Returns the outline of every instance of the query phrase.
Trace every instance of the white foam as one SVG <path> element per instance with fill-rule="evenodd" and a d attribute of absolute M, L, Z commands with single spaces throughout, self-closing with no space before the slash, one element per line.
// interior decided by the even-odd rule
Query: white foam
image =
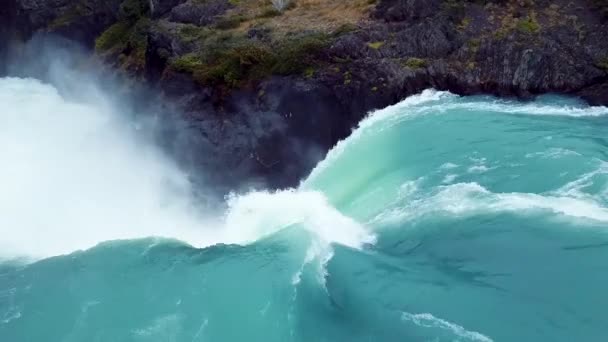
<path fill-rule="evenodd" d="M 526 102 L 502 100 L 495 99 L 491 102 L 487 97 L 480 101 L 474 98 L 470 99 L 466 99 L 458 102 L 443 103 L 439 105 L 429 106 L 426 110 L 429 112 L 447 112 L 456 110 L 460 110 L 501 113 L 507 114 L 528 115 L 551 116 L 586 117 L 596 117 L 608 115 L 608 107 L 602 106 L 588 106 L 582 105 L 578 106 L 541 104 L 537 102 Z"/>
<path fill-rule="evenodd" d="M 608 188 L 596 195 L 590 194 L 584 191 L 586 188 L 594 185 L 594 180 L 596 177 L 608 175 L 608 162 L 603 161 L 599 161 L 599 165 L 598 168 L 581 176 L 577 179 L 566 184 L 550 194 L 557 196 L 564 196 L 586 200 L 599 201 L 606 200 L 606 192 Z"/>
<path fill-rule="evenodd" d="M 0 155 L 3 161 L 0 170 L 0 254 L 8 257 L 25 255 L 36 258 L 68 253 L 76 250 L 89 248 L 103 241 L 155 236 L 178 239 L 198 247 L 204 247 L 218 243 L 233 244 L 249 244 L 294 224 L 299 224 L 310 232 L 321 245 L 336 243 L 358 249 L 375 238 L 364 227 L 332 207 L 321 193 L 293 190 L 275 192 L 256 192 L 227 198 L 228 210 L 223 217 L 203 218 L 191 198 L 190 186 L 185 175 L 152 144 L 139 138 L 129 124 L 116 111 L 102 103 L 71 103 L 60 96 L 54 88 L 35 80 L 13 79 L 0 79 L 0 101 L 5 109 L 0 114 Z M 330 252 L 323 252 L 320 259 L 325 259 Z"/>
<path fill-rule="evenodd" d="M 494 102 L 485 104 L 480 107 L 480 109 L 491 111 L 513 114 L 538 115 L 559 116 L 582 117 L 591 117 L 608 115 L 608 107 L 600 106 L 583 106 L 553 105 L 545 105 L 532 102 L 528 103 L 523 103 L 519 102 L 495 100 Z"/>
<path fill-rule="evenodd" d="M 21 312 L 11 307 L 0 320 L 1 325 L 2 324 L 7 324 L 14 320 L 21 318 Z"/>
<path fill-rule="evenodd" d="M 470 168 L 466 171 L 469 173 L 482 173 L 486 172 L 490 170 L 490 168 L 484 165 L 476 165 L 469 167 Z"/>
<path fill-rule="evenodd" d="M 6 256 L 26 255 L 36 257 L 55 255 L 91 247 L 102 241 L 153 236 L 175 237 L 196 244 L 205 244 L 213 239 L 206 236 L 204 231 L 205 221 L 198 216 L 190 198 L 190 190 L 186 175 L 149 143 L 135 134 L 131 125 L 116 112 L 101 95 L 92 103 L 76 103 L 64 100 L 53 87 L 32 79 L 0 78 L 0 156 L 2 163 L 0 170 L 0 253 Z"/>
<path fill-rule="evenodd" d="M 486 164 L 487 158 L 482 158 L 473 157 L 469 158 L 474 164 L 468 168 L 467 172 L 470 173 L 484 173 L 494 168 L 492 167 L 488 167 Z"/>
<path fill-rule="evenodd" d="M 559 159 L 568 156 L 580 156 L 582 155 L 574 151 L 562 148 L 551 148 L 541 152 L 529 153 L 524 156 L 527 158 L 532 158 L 537 157 L 547 159 Z"/>
<path fill-rule="evenodd" d="M 429 313 L 412 314 L 407 312 L 402 312 L 402 320 L 411 322 L 420 327 L 425 328 L 439 329 L 442 330 L 447 331 L 453 334 L 457 337 L 454 341 L 458 341 L 461 339 L 472 341 L 485 342 L 493 342 L 492 338 L 475 331 L 470 331 L 459 325 L 436 317 Z"/>
<path fill-rule="evenodd" d="M 353 219 L 346 216 L 330 205 L 327 199 L 321 192 L 291 189 L 275 192 L 262 191 L 258 192 L 253 192 L 239 196 L 233 195 L 228 198 L 228 208 L 221 231 L 220 240 L 241 244 L 247 244 L 274 234 L 282 230 L 295 225 L 308 231 L 313 238 L 308 247 L 302 264 L 292 277 L 292 285 L 299 284 L 305 268 L 310 265 L 314 266 L 318 282 L 324 289 L 327 272 L 325 267 L 333 255 L 333 244 L 338 244 L 361 250 L 365 245 L 374 243 L 376 239 L 375 235 Z"/>
<path fill-rule="evenodd" d="M 442 181 L 442 184 L 450 184 L 454 182 L 457 179 L 458 175 L 456 174 L 447 174 Z"/>
<path fill-rule="evenodd" d="M 446 163 L 445 163 L 440 166 L 440 170 L 450 170 L 456 168 L 458 168 L 458 165 L 450 162 Z"/>
<path fill-rule="evenodd" d="M 608 209 L 596 201 L 589 199 L 576 198 L 564 196 L 543 195 L 528 193 L 493 193 L 476 183 L 459 183 L 450 185 L 438 187 L 429 195 L 405 199 L 401 199 L 401 204 L 374 217 L 373 223 L 392 223 L 415 219 L 433 213 L 441 213 L 445 215 L 470 215 L 482 213 L 511 212 L 521 214 L 536 212 L 549 212 L 554 214 L 603 222 L 608 222 Z"/>
<path fill-rule="evenodd" d="M 329 204 L 325 196 L 321 192 L 290 189 L 276 192 L 253 192 L 239 196 L 231 196 L 228 200 L 228 210 L 222 232 L 222 240 L 243 244 L 252 242 L 275 233 L 280 230 L 297 224 L 309 231 L 321 241 L 327 244 L 335 243 L 355 248 L 360 248 L 368 243 L 373 243 L 375 239 L 374 235 L 367 231 L 365 227 L 341 213 Z"/>

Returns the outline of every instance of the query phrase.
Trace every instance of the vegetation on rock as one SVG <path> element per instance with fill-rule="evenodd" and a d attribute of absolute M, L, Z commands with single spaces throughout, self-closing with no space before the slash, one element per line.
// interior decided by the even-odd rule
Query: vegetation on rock
<path fill-rule="evenodd" d="M 96 52 L 101 55 L 113 56 L 117 56 L 117 63 L 125 70 L 137 73 L 143 71 L 145 64 L 146 52 L 148 44 L 148 31 L 151 24 L 149 2 L 145 0 L 125 0 L 120 4 L 119 17 L 119 21 L 108 28 L 96 39 L 95 44 Z"/>
<path fill-rule="evenodd" d="M 171 12 L 151 20 L 148 0 L 124 0 L 121 4 L 117 22 L 97 38 L 95 50 L 129 71 L 140 72 L 146 69 L 147 52 L 155 54 L 159 78 L 172 77 L 176 72 L 190 74 L 194 80 L 205 86 L 230 88 L 241 87 L 266 79 L 273 75 L 297 75 L 305 79 L 316 78 L 351 87 L 357 86 L 368 65 L 382 69 L 386 65 L 388 70 L 420 70 L 438 63 L 440 72 L 462 72 L 474 74 L 481 68 L 487 68 L 489 57 L 508 47 L 514 57 L 509 70 L 517 70 L 521 61 L 521 49 L 527 47 L 535 54 L 547 41 L 545 37 L 559 31 L 561 36 L 575 35 L 581 41 L 590 31 L 573 5 L 539 0 L 507 0 L 503 1 L 467 0 L 400 1 L 394 0 L 356 0 L 340 2 L 329 0 L 310 0 L 286 1 L 279 8 L 269 0 L 191 0 L 187 3 L 195 19 L 173 19 Z M 80 13 L 76 7 L 74 12 L 65 12 L 60 22 Z M 607 70 L 606 62 L 595 60 L 595 69 Z M 598 10 L 603 8 L 603 0 L 592 0 Z M 389 63 L 403 68 L 389 69 Z M 518 81 L 504 79 L 505 85 Z M 340 79 L 345 69 L 350 73 Z M 204 15 L 204 20 L 197 19 L 196 15 Z M 495 75 L 494 69 L 488 71 L 489 75 Z M 510 58 L 499 55 L 502 60 Z"/>
<path fill-rule="evenodd" d="M 427 66 L 427 62 L 423 59 L 419 58 L 409 58 L 403 62 L 403 66 L 404 66 L 411 69 L 419 69 L 423 68 Z"/>
<path fill-rule="evenodd" d="M 222 36 L 212 35 L 204 42 L 205 49 L 179 57 L 171 61 L 170 66 L 177 71 L 191 73 L 198 82 L 205 84 L 225 85 L 229 87 L 235 87 L 245 82 L 263 79 L 273 74 L 284 75 L 301 73 L 310 75 L 315 72 L 310 70 L 318 62 L 315 58 L 317 53 L 323 49 L 329 41 L 329 36 L 322 34 L 310 34 L 303 37 L 296 37 L 265 43 L 257 41 L 252 41 L 243 36 Z"/>
<path fill-rule="evenodd" d="M 540 26 L 539 24 L 533 16 L 524 19 L 520 19 L 517 24 L 517 27 L 519 31 L 526 33 L 536 33 L 540 30 Z"/>
<path fill-rule="evenodd" d="M 371 42 L 367 44 L 368 46 L 369 47 L 376 50 L 381 48 L 385 43 L 384 41 L 377 41 L 375 42 Z"/>

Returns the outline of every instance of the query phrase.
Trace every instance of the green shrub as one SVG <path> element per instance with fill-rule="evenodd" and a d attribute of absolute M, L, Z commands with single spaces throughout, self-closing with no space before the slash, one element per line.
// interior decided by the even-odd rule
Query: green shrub
<path fill-rule="evenodd" d="M 520 19 L 517 23 L 517 28 L 520 32 L 527 33 L 536 33 L 540 30 L 540 26 L 538 22 L 534 18 L 530 17 L 529 17 L 525 19 Z"/>
<path fill-rule="evenodd" d="M 128 22 L 124 22 L 120 21 L 111 26 L 99 36 L 96 40 L 95 46 L 97 51 L 100 52 L 108 51 L 109 50 L 116 46 L 124 44 L 128 40 L 128 36 L 132 28 Z"/>
<path fill-rule="evenodd" d="M 231 87 L 235 87 L 242 81 L 255 79 L 267 75 L 272 64 L 273 56 L 270 50 L 264 47 L 249 43 L 245 43 L 231 47 L 225 46 L 219 49 L 209 48 L 207 53 L 185 55 L 175 60 L 171 63 L 171 67 L 177 71 L 191 73 L 198 82 L 205 84 L 223 84 Z"/>
<path fill-rule="evenodd" d="M 206 38 L 212 34 L 212 30 L 206 27 L 199 27 L 195 25 L 185 25 L 179 29 L 179 35 L 181 40 L 185 42 L 190 42 L 195 41 Z"/>
<path fill-rule="evenodd" d="M 150 23 L 150 19 L 146 18 L 142 18 L 133 24 L 127 21 L 121 21 L 111 26 L 96 39 L 95 46 L 96 52 L 100 54 L 107 54 L 118 55 L 119 64 L 125 69 L 129 69 L 135 71 L 140 71 L 145 65 L 148 42 L 148 34 Z"/>
<path fill-rule="evenodd" d="M 403 66 L 404 66 L 411 69 L 419 69 L 423 68 L 427 66 L 427 62 L 423 59 L 417 58 L 409 58 L 403 62 Z"/>
<path fill-rule="evenodd" d="M 177 71 L 190 73 L 199 83 L 214 85 L 225 85 L 229 87 L 236 87 L 245 82 L 263 79 L 273 74 L 287 75 L 292 74 L 300 74 L 307 78 L 314 75 L 316 63 L 316 54 L 327 45 L 328 39 L 324 34 L 312 34 L 304 37 L 290 38 L 271 44 L 248 40 L 241 36 L 219 35 L 208 38 L 204 45 L 204 49 L 198 53 L 185 55 L 170 62 L 171 68 Z"/>
<path fill-rule="evenodd" d="M 385 43 L 384 41 L 378 41 L 374 42 L 370 42 L 366 45 L 369 47 L 376 50 L 380 49 Z"/>
<path fill-rule="evenodd" d="M 172 61 L 171 65 L 174 70 L 181 72 L 193 73 L 204 64 L 201 61 L 201 57 L 194 53 L 190 53 L 192 54 L 187 54 L 180 57 Z"/>
<path fill-rule="evenodd" d="M 308 67 L 315 64 L 315 60 L 319 52 L 329 44 L 329 38 L 327 35 L 321 33 L 319 34 L 313 34 L 300 38 L 291 38 L 278 44 L 276 49 L 277 53 L 276 60 L 272 69 L 273 73 L 286 75 L 291 74 L 301 73 Z"/>
<path fill-rule="evenodd" d="M 308 78 L 312 78 L 314 76 L 316 71 L 315 70 L 313 67 L 307 67 L 304 71 L 304 77 Z"/>

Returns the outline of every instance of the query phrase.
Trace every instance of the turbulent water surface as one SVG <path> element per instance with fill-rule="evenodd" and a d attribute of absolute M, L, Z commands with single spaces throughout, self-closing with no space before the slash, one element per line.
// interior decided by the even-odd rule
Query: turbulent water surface
<path fill-rule="evenodd" d="M 371 114 L 348 138 L 337 145 L 297 189 L 236 195 L 227 198 L 227 212 L 212 218 L 200 214 L 189 196 L 187 177 L 157 150 L 133 133 L 137 129 L 123 124 L 111 107 L 66 101 L 54 88 L 34 80 L 0 79 L 0 254 L 5 261 L 0 264 L 0 342 L 57 341 L 581 341 L 605 341 L 608 336 L 608 137 L 608 108 L 588 107 L 571 99 L 549 96 L 527 103 L 483 97 L 460 97 L 444 92 L 428 91 Z"/>

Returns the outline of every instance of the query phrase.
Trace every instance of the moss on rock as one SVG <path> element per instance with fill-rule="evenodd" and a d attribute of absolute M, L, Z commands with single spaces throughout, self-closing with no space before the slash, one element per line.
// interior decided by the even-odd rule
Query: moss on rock
<path fill-rule="evenodd" d="M 380 49 L 385 43 L 384 41 L 378 41 L 374 42 L 370 42 L 366 45 L 369 47 L 376 50 Z"/>
<path fill-rule="evenodd" d="M 286 38 L 272 42 L 264 42 L 248 39 L 243 36 L 226 34 L 220 35 L 216 34 L 206 39 L 204 50 L 179 57 L 170 62 L 171 68 L 176 71 L 190 73 L 200 83 L 210 85 L 225 85 L 229 87 L 236 87 L 247 82 L 264 79 L 273 74 L 281 75 L 302 74 L 311 77 L 314 73 L 314 66 L 319 62 L 316 57 L 317 53 L 325 47 L 329 41 L 328 37 L 323 34 L 310 34 L 306 36 Z"/>
<path fill-rule="evenodd" d="M 130 32 L 132 28 L 128 22 L 119 22 L 112 25 L 97 38 L 95 43 L 95 47 L 97 52 L 105 52 L 117 46 L 122 46 L 128 41 L 128 37 Z"/>
<path fill-rule="evenodd" d="M 427 64 L 426 60 L 419 58 L 409 58 L 402 62 L 402 66 L 412 69 L 421 69 L 427 66 Z"/>
<path fill-rule="evenodd" d="M 123 69 L 136 72 L 142 71 L 145 66 L 146 57 L 146 53 L 148 45 L 148 39 L 147 35 L 151 22 L 148 18 L 140 18 L 137 22 L 133 23 L 126 21 L 120 21 L 111 26 L 97 38 L 95 44 L 96 52 L 100 55 L 119 55 L 118 62 Z"/>
<path fill-rule="evenodd" d="M 532 16 L 530 16 L 525 19 L 520 19 L 517 23 L 517 28 L 520 32 L 527 33 L 531 34 L 536 33 L 540 30 L 540 26 L 536 19 Z"/>

